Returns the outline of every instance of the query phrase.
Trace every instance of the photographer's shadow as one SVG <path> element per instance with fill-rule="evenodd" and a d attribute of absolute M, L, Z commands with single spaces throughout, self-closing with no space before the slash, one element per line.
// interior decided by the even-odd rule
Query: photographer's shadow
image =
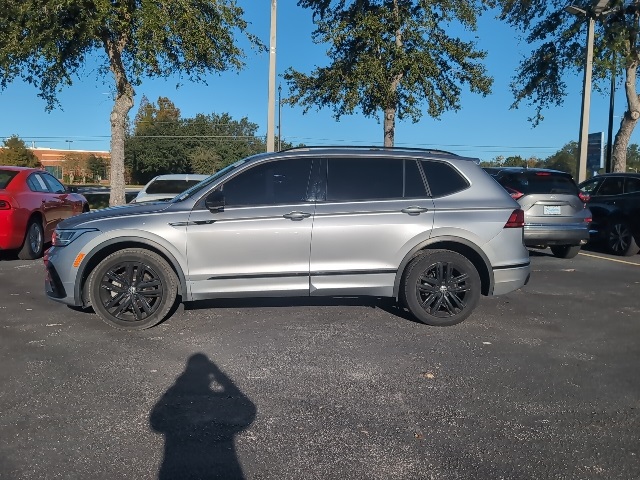
<path fill-rule="evenodd" d="M 180 479 L 244 479 L 242 470 L 235 451 L 234 440 L 235 435 L 249 427 L 255 418 L 256 407 L 206 355 L 199 353 L 190 357 L 184 371 L 156 404 L 150 413 L 150 425 L 152 430 L 165 435 L 164 459 L 159 472 L 159 480 Z"/>

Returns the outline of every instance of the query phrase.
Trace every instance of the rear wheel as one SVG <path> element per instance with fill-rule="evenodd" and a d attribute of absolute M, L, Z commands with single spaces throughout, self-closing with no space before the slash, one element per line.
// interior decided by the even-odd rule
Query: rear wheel
<path fill-rule="evenodd" d="M 580 246 L 564 245 L 553 245 L 549 247 L 555 257 L 567 259 L 574 258 L 579 252 L 581 248 Z"/>
<path fill-rule="evenodd" d="M 41 223 L 38 219 L 34 218 L 29 221 L 26 231 L 24 242 L 18 253 L 18 258 L 24 260 L 32 260 L 42 256 L 44 248 L 44 231 Z"/>
<path fill-rule="evenodd" d="M 635 255 L 640 249 L 635 240 L 632 232 L 628 225 L 624 222 L 615 222 L 609 228 L 607 234 L 607 246 L 611 253 L 622 256 L 628 256 Z"/>
<path fill-rule="evenodd" d="M 108 256 L 94 269 L 87 282 L 90 300 L 94 310 L 102 320 L 113 327 L 130 330 L 139 330 L 151 327 L 164 320 L 176 302 L 178 282 L 175 273 L 166 261 L 156 253 L 142 249 L 124 249 Z"/>
<path fill-rule="evenodd" d="M 481 284 L 479 275 L 473 264 L 465 257 L 455 252 L 447 250 L 433 250 L 418 257 L 409 264 L 404 276 L 404 301 L 410 312 L 422 323 L 435 326 L 447 326 L 459 323 L 466 319 L 472 312 L 479 301 Z"/>

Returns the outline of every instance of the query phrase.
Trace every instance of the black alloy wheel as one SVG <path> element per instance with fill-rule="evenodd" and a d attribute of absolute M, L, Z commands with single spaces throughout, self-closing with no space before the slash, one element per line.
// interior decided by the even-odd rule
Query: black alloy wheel
<path fill-rule="evenodd" d="M 479 275 L 473 264 L 464 256 L 456 252 L 445 250 L 433 250 L 418 257 L 411 262 L 405 273 L 404 290 L 404 297 L 405 303 L 410 312 L 420 321 L 426 324 L 437 326 L 446 326 L 460 323 L 470 315 L 479 301 L 481 283 Z"/>
<path fill-rule="evenodd" d="M 609 227 L 607 235 L 607 246 L 611 253 L 622 256 L 631 256 L 636 254 L 640 249 L 635 240 L 632 232 L 627 223 L 623 222 L 616 222 Z"/>
<path fill-rule="evenodd" d="M 177 297 L 177 278 L 173 270 L 163 258 L 157 254 L 143 249 L 124 249 L 108 256 L 93 270 L 87 283 L 91 302 L 95 312 L 109 325 L 122 329 L 137 330 L 149 328 L 163 321 L 174 305 Z"/>

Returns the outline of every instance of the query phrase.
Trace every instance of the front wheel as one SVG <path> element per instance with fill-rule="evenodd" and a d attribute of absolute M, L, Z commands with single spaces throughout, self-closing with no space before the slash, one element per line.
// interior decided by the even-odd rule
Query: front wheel
<path fill-rule="evenodd" d="M 409 265 L 404 276 L 404 301 L 410 312 L 422 323 L 435 326 L 447 326 L 459 323 L 466 319 L 476 307 L 480 296 L 481 283 L 479 275 L 474 265 L 464 256 L 456 252 L 445 250 L 434 250 L 418 256 Z"/>
<path fill-rule="evenodd" d="M 177 297 L 178 280 L 175 273 L 166 261 L 159 255 L 148 250 L 131 248 L 115 252 L 101 261 L 91 274 L 88 281 L 89 297 L 94 310 L 102 320 L 113 327 L 130 330 L 139 330 L 152 327 L 165 319 L 174 305 Z"/>
<path fill-rule="evenodd" d="M 626 223 L 622 222 L 617 222 L 610 226 L 607 233 L 607 246 L 611 253 L 622 256 L 631 256 L 636 254 L 640 249 L 635 241 L 632 231 Z"/>
<path fill-rule="evenodd" d="M 44 231 L 41 223 L 38 219 L 34 218 L 29 221 L 27 228 L 24 241 L 22 246 L 18 253 L 18 258 L 24 260 L 31 260 L 36 259 L 42 256 L 44 248 Z"/>
<path fill-rule="evenodd" d="M 559 258 L 568 259 L 575 258 L 573 257 L 577 256 L 581 248 L 580 246 L 564 245 L 553 245 L 550 247 L 554 256 Z"/>

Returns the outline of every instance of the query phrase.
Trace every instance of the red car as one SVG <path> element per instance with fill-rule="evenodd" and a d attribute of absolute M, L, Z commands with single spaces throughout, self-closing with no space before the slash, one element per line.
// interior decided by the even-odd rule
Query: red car
<path fill-rule="evenodd" d="M 84 196 L 72 192 L 45 170 L 24 167 L 0 166 L 0 250 L 18 250 L 19 259 L 34 259 L 42 256 L 45 242 L 49 241 L 57 224 L 63 219 L 89 211 L 89 205 Z"/>

